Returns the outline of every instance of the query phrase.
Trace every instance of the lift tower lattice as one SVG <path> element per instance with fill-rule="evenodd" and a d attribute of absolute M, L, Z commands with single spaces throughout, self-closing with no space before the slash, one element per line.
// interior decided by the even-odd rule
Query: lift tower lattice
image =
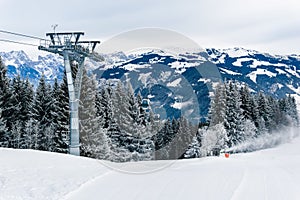
<path fill-rule="evenodd" d="M 82 32 L 65 32 L 61 33 L 46 33 L 46 36 L 50 36 L 50 40 L 41 40 L 41 44 L 37 49 L 53 53 L 58 54 L 64 57 L 64 65 L 66 73 L 67 79 L 69 97 L 70 113 L 70 137 L 69 152 L 70 154 L 80 156 L 79 131 L 79 120 L 78 111 L 82 78 L 82 70 L 83 72 L 85 58 L 87 57 L 96 61 L 104 61 L 103 57 L 98 54 L 94 51 L 96 46 L 101 41 L 80 41 L 80 37 L 85 34 Z M 76 61 L 79 67 L 76 76 L 74 81 L 72 75 L 71 62 Z"/>

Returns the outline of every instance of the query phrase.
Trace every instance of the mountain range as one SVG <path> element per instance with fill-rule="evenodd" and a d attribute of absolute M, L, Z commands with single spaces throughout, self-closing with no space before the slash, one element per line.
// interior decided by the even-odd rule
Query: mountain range
<path fill-rule="evenodd" d="M 211 48 L 206 49 L 202 52 L 191 52 L 176 54 L 160 50 L 150 50 L 127 54 L 120 52 L 104 55 L 105 61 L 99 63 L 89 60 L 86 63 L 88 70 L 96 74 L 97 79 L 100 81 L 100 85 L 110 79 L 112 84 L 116 79 L 120 79 L 126 82 L 130 80 L 135 92 L 141 92 L 142 96 L 149 99 L 155 112 L 160 114 L 163 118 L 168 117 L 178 117 L 184 115 L 196 120 L 206 116 L 210 100 L 210 96 L 215 83 L 224 80 L 237 80 L 248 84 L 253 92 L 263 92 L 276 97 L 280 98 L 290 94 L 300 101 L 300 55 L 275 55 L 242 48 L 218 49 Z M 43 73 L 50 83 L 56 78 L 60 81 L 64 74 L 63 59 L 57 55 L 50 54 L 45 56 L 40 56 L 35 60 L 30 59 L 24 51 L 13 51 L 0 54 L 8 69 L 8 76 L 11 78 L 19 74 L 24 78 L 28 78 L 36 86 L 39 78 Z"/>

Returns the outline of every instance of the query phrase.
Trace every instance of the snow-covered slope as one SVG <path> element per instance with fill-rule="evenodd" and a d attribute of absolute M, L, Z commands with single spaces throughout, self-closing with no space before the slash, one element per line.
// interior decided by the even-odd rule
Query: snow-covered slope
<path fill-rule="evenodd" d="M 300 95 L 300 55 L 289 55 L 285 56 L 279 55 L 273 55 L 266 53 L 257 52 L 257 51 L 240 48 L 234 48 L 232 49 L 206 49 L 209 55 L 209 59 L 219 67 L 223 77 L 229 79 L 235 79 L 247 83 L 255 91 L 262 91 L 279 97 L 283 97 L 287 94 L 295 94 Z"/>
<path fill-rule="evenodd" d="M 28 78 L 36 86 L 42 74 L 46 75 L 45 76 L 47 81 L 53 82 L 55 78 L 61 80 L 63 76 L 64 69 L 63 62 L 63 58 L 59 57 L 58 55 L 50 54 L 43 56 L 39 56 L 35 59 L 30 58 L 24 51 L 13 51 L 9 52 L 0 52 L 0 55 L 4 63 L 8 69 L 8 76 L 11 78 L 15 77 L 18 74 L 20 74 L 22 78 Z"/>
<path fill-rule="evenodd" d="M 179 199 L 215 199 L 230 200 L 241 199 L 258 200 L 262 199 L 279 200 L 285 199 L 296 200 L 300 198 L 300 136 L 287 143 L 275 148 L 251 153 L 231 155 L 228 159 L 222 156 L 188 160 L 175 161 L 170 165 L 166 165 L 166 161 L 156 161 L 137 163 L 116 164 L 90 159 L 52 153 L 24 150 L 0 149 L 0 200 L 33 199 L 63 199 L 67 200 L 82 199 L 128 200 Z M 167 166 L 157 172 L 137 174 L 120 172 L 109 167 L 121 167 L 125 171 L 138 171 L 140 166 Z"/>
<path fill-rule="evenodd" d="M 209 85 L 213 85 L 212 76 L 217 74 L 223 79 L 234 79 L 248 84 L 253 92 L 263 91 L 265 93 L 281 98 L 289 94 L 295 95 L 296 99 L 300 99 L 300 55 L 279 56 L 241 48 L 219 49 L 212 49 L 206 49 L 206 52 L 188 52 L 176 54 L 155 49 L 146 51 L 132 52 L 127 55 L 122 52 L 118 52 L 107 55 L 102 55 L 106 58 L 104 62 L 98 63 L 87 59 L 86 64 L 89 70 L 93 71 L 97 75 L 98 79 L 115 79 L 130 80 L 135 90 L 141 92 L 144 98 L 149 97 L 151 101 L 163 108 L 159 114 L 171 118 L 180 116 L 181 112 L 192 113 L 192 118 L 196 119 L 200 116 L 206 116 L 209 104 Z M 48 81 L 53 81 L 55 77 L 60 80 L 63 76 L 63 59 L 56 55 L 50 55 L 40 56 L 35 60 L 30 59 L 24 51 L 14 51 L 0 54 L 4 62 L 8 67 L 8 74 L 11 78 L 20 73 L 23 78 L 28 77 L 32 83 L 36 85 L 41 74 L 45 74 Z M 186 105 L 192 105 L 186 107 L 184 111 L 177 109 L 179 104 Z M 194 100 L 190 99 L 194 96 Z"/>

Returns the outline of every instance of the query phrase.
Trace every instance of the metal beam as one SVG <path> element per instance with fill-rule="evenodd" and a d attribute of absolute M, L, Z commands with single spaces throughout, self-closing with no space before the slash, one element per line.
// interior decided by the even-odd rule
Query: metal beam
<path fill-rule="evenodd" d="M 80 156 L 80 145 L 79 140 L 80 136 L 79 129 L 79 120 L 78 113 L 80 94 L 82 78 L 82 73 L 84 66 L 85 57 L 88 57 L 97 61 L 102 61 L 105 59 L 94 51 L 96 45 L 100 43 L 100 41 L 80 41 L 80 36 L 85 34 L 82 32 L 65 32 L 63 33 L 47 33 L 46 36 L 49 36 L 51 40 L 51 44 L 45 40 L 46 41 L 41 41 L 41 45 L 37 49 L 53 53 L 58 54 L 64 57 L 64 64 L 66 72 L 69 96 L 70 114 L 70 139 L 69 152 L 70 154 Z M 79 63 L 79 67 L 74 82 L 72 75 L 71 63 L 70 65 L 71 60 L 75 60 Z M 87 44 L 86 47 L 82 45 Z"/>
<path fill-rule="evenodd" d="M 79 128 L 78 109 L 79 99 L 76 99 L 75 94 L 75 90 L 73 82 L 71 66 L 70 67 L 69 52 L 67 51 L 63 51 L 64 59 L 64 63 L 66 71 L 68 88 L 69 94 L 70 117 L 70 132 L 71 130 L 70 139 L 70 144 L 69 148 L 70 154 L 78 156 L 80 156 L 80 151 L 79 146 L 80 148 L 79 139 Z"/>
<path fill-rule="evenodd" d="M 55 35 L 59 35 L 57 36 L 64 35 L 84 35 L 84 32 L 60 32 L 56 33 L 52 32 L 54 33 L 46 33 L 46 36 Z"/>

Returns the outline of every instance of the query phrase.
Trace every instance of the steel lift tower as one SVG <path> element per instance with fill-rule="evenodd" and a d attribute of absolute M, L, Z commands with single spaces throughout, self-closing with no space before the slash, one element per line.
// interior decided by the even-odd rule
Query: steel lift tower
<path fill-rule="evenodd" d="M 46 33 L 47 38 L 49 36 L 51 40 L 41 40 L 41 44 L 37 49 L 53 53 L 58 54 L 64 57 L 64 65 L 66 73 L 67 79 L 69 96 L 70 114 L 70 137 L 69 152 L 70 154 L 80 156 L 79 129 L 79 120 L 78 111 L 80 95 L 82 76 L 82 70 L 83 72 L 85 58 L 87 57 L 96 61 L 104 61 L 103 57 L 98 54 L 94 52 L 96 45 L 100 43 L 100 41 L 80 41 L 80 37 L 85 34 L 82 32 L 69 32 L 57 33 Z M 76 61 L 78 64 L 78 68 L 75 80 L 73 79 L 72 74 L 71 62 Z"/>

